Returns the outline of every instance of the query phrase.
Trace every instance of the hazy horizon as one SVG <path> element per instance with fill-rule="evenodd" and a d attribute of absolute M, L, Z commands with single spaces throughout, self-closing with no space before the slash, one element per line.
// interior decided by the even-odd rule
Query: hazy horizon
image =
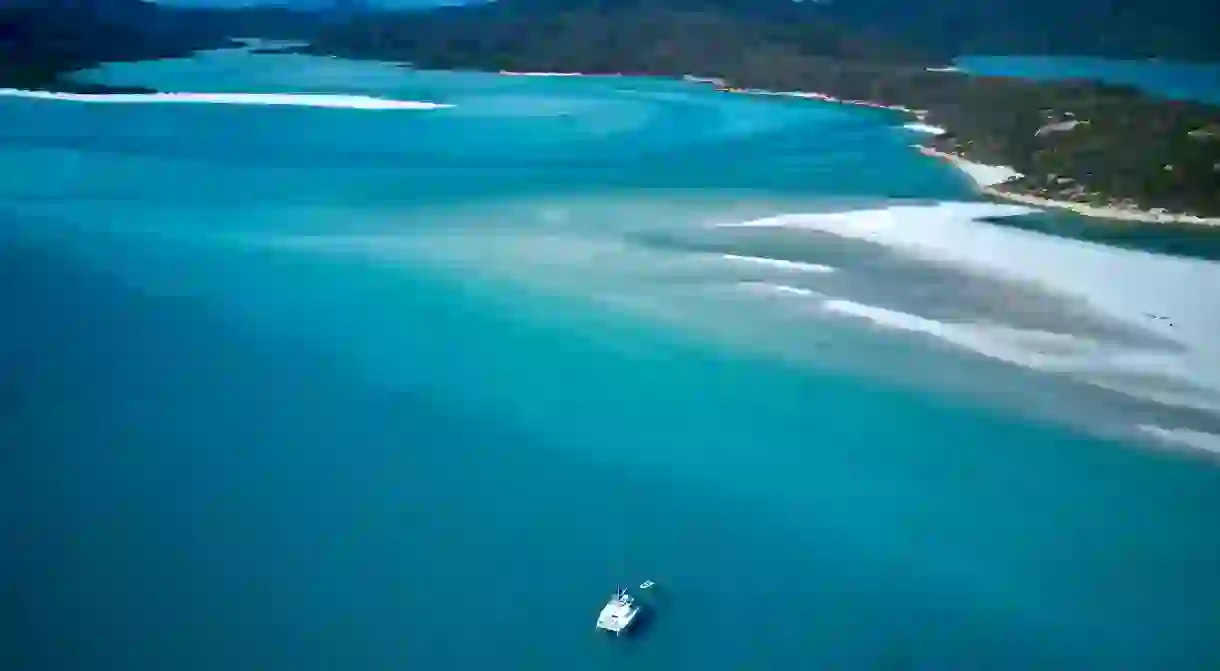
<path fill-rule="evenodd" d="M 157 4 L 169 6 L 210 7 L 277 6 L 289 6 L 310 9 L 331 7 L 341 4 L 343 0 L 161 0 L 151 0 Z M 364 5 L 378 7 L 413 7 L 461 4 L 458 0 L 358 0 L 351 5 Z"/>

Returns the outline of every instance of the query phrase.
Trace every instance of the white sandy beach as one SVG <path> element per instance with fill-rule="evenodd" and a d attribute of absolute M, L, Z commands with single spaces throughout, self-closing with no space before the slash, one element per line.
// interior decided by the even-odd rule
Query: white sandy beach
<path fill-rule="evenodd" d="M 1082 216 L 1148 223 L 1170 223 L 1215 226 L 1220 226 L 1220 218 L 1183 214 L 1153 212 L 1138 210 L 1129 210 L 1090 205 L 1082 203 L 1052 200 L 1024 194 L 1011 193 L 985 186 L 980 190 L 988 196 L 1038 207 L 1068 210 Z"/>
<path fill-rule="evenodd" d="M 1146 223 L 1170 223 L 1215 226 L 1220 226 L 1220 218 L 1201 217 L 1194 215 L 1131 210 L 1049 199 L 1026 194 L 1012 193 L 996 188 L 1005 182 L 1023 176 L 1010 166 L 994 166 L 977 163 L 960 157 L 917 145 L 921 153 L 946 160 L 972 179 L 983 195 L 1040 208 L 1067 210 L 1082 216 Z"/>
<path fill-rule="evenodd" d="M 395 100 L 358 95 L 232 93 L 194 93 L 188 92 L 140 94 L 95 94 L 65 93 L 11 89 L 0 89 L 0 95 L 45 100 L 53 100 L 105 104 L 155 104 L 178 103 L 297 106 L 373 110 L 423 110 L 449 108 L 453 105 L 428 102 Z"/>
<path fill-rule="evenodd" d="M 996 166 L 983 164 L 971 161 L 958 156 L 942 152 L 920 145 L 914 145 L 921 153 L 946 160 L 968 176 L 981 189 L 987 189 L 1003 182 L 1022 177 L 1021 173 L 1008 166 Z"/>
<path fill-rule="evenodd" d="M 942 135 L 948 132 L 944 128 L 930 124 L 919 122 L 911 122 L 903 125 L 903 128 L 916 132 L 925 133 L 933 135 Z"/>

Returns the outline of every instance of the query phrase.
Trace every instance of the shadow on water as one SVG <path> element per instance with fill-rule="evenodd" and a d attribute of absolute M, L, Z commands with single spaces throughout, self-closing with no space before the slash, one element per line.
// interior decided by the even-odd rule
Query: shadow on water
<path fill-rule="evenodd" d="M 997 225 L 1047 234 L 1059 237 L 1108 245 L 1116 247 L 1182 257 L 1220 261 L 1220 227 L 1177 224 L 1158 224 L 1090 218 L 1054 212 L 1030 216 L 1004 217 L 988 220 Z"/>

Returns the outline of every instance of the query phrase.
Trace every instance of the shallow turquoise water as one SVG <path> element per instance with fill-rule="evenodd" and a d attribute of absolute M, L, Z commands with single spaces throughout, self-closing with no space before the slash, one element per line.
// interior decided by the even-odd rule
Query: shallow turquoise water
<path fill-rule="evenodd" d="M 795 211 L 862 212 L 904 199 L 971 200 L 960 177 L 911 153 L 893 118 L 831 106 L 731 98 L 676 84 L 644 81 L 545 81 L 398 71 L 309 59 L 228 55 L 218 62 L 117 65 L 108 77 L 203 90 L 322 90 L 453 102 L 454 110 L 383 113 L 295 108 L 119 105 L 3 100 L 0 308 L 14 317 L 0 336 L 3 471 L 16 504 L 9 568 L 10 668 L 238 669 L 523 668 L 534 669 L 1213 668 L 1220 661 L 1219 472 L 1211 461 L 1100 437 L 1109 398 L 895 333 L 820 317 L 764 288 L 780 286 L 934 311 L 956 290 L 895 248 L 882 253 L 848 238 L 766 237 L 706 225 Z M 636 638 L 607 640 L 591 622 L 611 589 L 655 579 L 653 618 Z M 720 252 L 826 263 L 839 272 L 808 276 L 726 263 Z M 1003 400 L 1021 391 L 1031 398 L 1080 400 L 1080 417 L 1037 417 Z M 1009 286 L 1000 307 L 1014 321 L 1024 296 Z M 1157 407 L 1161 420 L 1209 422 Z M 906 225 L 936 227 L 913 209 Z"/>

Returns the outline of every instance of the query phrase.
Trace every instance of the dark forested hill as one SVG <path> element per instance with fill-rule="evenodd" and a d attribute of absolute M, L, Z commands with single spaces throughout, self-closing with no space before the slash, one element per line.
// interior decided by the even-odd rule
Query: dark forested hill
<path fill-rule="evenodd" d="M 1220 4 L 1213 0 L 797 0 L 556 0 L 498 0 L 502 4 L 524 13 L 543 14 L 596 7 L 610 9 L 662 7 L 675 10 L 725 13 L 740 17 L 761 18 L 789 24 L 807 21 L 824 21 L 875 38 L 912 44 L 925 51 L 952 55 L 969 54 L 1048 54 L 1097 55 L 1124 58 L 1162 57 L 1220 61 Z"/>
<path fill-rule="evenodd" d="M 104 61 L 141 60 L 185 55 L 202 48 L 212 48 L 231 44 L 230 36 L 306 36 L 324 19 L 319 15 L 273 8 L 233 11 L 176 9 L 138 0 L 0 0 L 0 87 L 100 90 L 105 88 L 76 83 L 61 76 L 66 72 L 91 66 Z"/>
<path fill-rule="evenodd" d="M 432 68 L 533 69 L 558 68 L 591 72 L 671 73 L 678 72 L 726 73 L 743 69 L 782 70 L 784 62 L 809 58 L 826 58 L 901 63 L 911 66 L 943 60 L 900 41 L 878 40 L 822 20 L 784 23 L 757 16 L 741 16 L 713 10 L 696 11 L 654 8 L 593 6 L 543 13 L 531 5 L 526 12 L 506 3 L 390 16 L 371 15 L 329 28 L 314 36 L 314 51 L 360 57 L 374 52 L 384 59 L 408 61 Z"/>
<path fill-rule="evenodd" d="M 49 86 L 64 87 L 73 85 L 58 78 L 62 72 L 90 66 L 102 61 L 132 60 L 180 55 L 199 47 L 226 44 L 223 33 L 207 32 L 178 19 L 175 14 L 139 0 L 9 0 L 0 5 L 0 86 L 41 88 Z"/>

